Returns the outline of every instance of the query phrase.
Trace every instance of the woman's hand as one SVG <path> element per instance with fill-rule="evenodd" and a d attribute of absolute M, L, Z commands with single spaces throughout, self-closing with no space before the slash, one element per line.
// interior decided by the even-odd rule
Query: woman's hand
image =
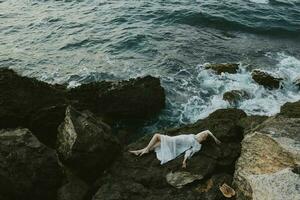
<path fill-rule="evenodd" d="M 215 140 L 216 144 L 220 145 L 221 143 L 221 141 L 217 139 Z"/>

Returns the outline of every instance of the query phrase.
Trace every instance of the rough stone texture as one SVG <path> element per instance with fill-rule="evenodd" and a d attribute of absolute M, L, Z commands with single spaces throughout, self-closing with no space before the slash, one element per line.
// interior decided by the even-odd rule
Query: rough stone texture
<path fill-rule="evenodd" d="M 222 193 L 219 188 L 221 186 L 225 183 L 227 184 L 231 184 L 232 180 L 232 175 L 228 174 L 220 173 L 222 174 L 216 174 L 206 181 L 198 185 L 195 189 L 198 192 L 203 196 L 203 199 L 209 199 L 207 200 L 213 199 L 220 200 L 225 199 L 223 200 L 227 199 Z M 235 199 L 235 197 L 233 197 L 229 199 Z"/>
<path fill-rule="evenodd" d="M 0 68 L 0 128 L 11 128 L 22 127 L 29 128 L 37 137 L 41 142 L 54 149 L 57 135 L 57 128 L 64 119 L 65 110 L 68 105 L 72 105 L 81 110 L 89 110 L 112 123 L 117 119 L 145 119 L 158 113 L 165 106 L 165 98 L 164 89 L 161 87 L 159 79 L 150 76 L 118 82 L 95 82 L 81 85 L 81 86 L 68 90 L 62 85 L 51 85 L 37 80 L 33 78 L 24 77 L 20 76 L 12 70 L 8 69 Z"/>
<path fill-rule="evenodd" d="M 164 131 L 163 134 L 173 135 L 195 133 L 208 129 L 212 131 L 223 143 L 219 146 L 210 140 L 203 144 L 201 151 L 195 154 L 187 163 L 187 169 L 181 169 L 183 155 L 163 165 L 157 159 L 155 153 L 148 154 L 141 157 L 137 157 L 127 152 L 130 149 L 138 149 L 144 147 L 149 141 L 152 135 L 147 135 L 136 142 L 129 145 L 125 150 L 122 155 L 107 172 L 102 178 L 97 181 L 97 185 L 94 186 L 95 190 L 93 200 L 112 199 L 126 199 L 130 200 L 141 199 L 159 199 L 163 200 L 168 199 L 184 199 L 188 200 L 201 199 L 219 199 L 221 192 L 217 193 L 211 192 L 209 195 L 195 189 L 213 176 L 222 172 L 226 172 L 233 175 L 234 164 L 240 153 L 240 140 L 242 139 L 243 129 L 236 125 L 239 119 L 247 116 L 243 111 L 236 109 L 221 109 L 213 113 L 205 119 L 199 121 L 194 124 Z M 179 190 L 170 185 L 166 180 L 166 175 L 172 171 L 173 173 L 180 172 L 187 172 L 192 176 L 203 177 L 203 180 L 196 180 Z M 215 181 L 208 191 L 218 191 L 219 184 L 224 178 L 229 176 L 224 174 L 216 178 L 221 181 Z M 227 184 L 231 184 L 230 180 Z"/>
<path fill-rule="evenodd" d="M 223 64 L 211 64 L 205 65 L 206 70 L 207 69 L 210 69 L 214 71 L 218 74 L 225 73 L 225 72 L 233 74 L 237 73 L 237 72 L 239 68 L 239 64 L 233 63 L 227 63 Z"/>
<path fill-rule="evenodd" d="M 264 121 L 269 118 L 267 117 L 269 116 L 251 115 L 253 116 L 248 116 L 243 118 L 239 120 L 238 125 L 242 127 L 243 127 L 244 131 L 243 134 L 245 135 L 251 132 L 256 129 L 258 125 L 259 125 Z"/>
<path fill-rule="evenodd" d="M 62 174 L 55 151 L 47 147 L 38 141 L 36 137 L 32 135 L 28 129 L 14 129 L 10 130 L 0 130 L 0 195 L 1 199 L 10 200 L 42 200 L 40 199 L 49 200 L 56 199 L 56 191 L 61 183 Z"/>
<path fill-rule="evenodd" d="M 59 188 L 57 195 L 57 200 L 84 200 L 84 198 L 88 191 L 89 186 L 83 181 L 79 178 L 74 175 L 69 171 L 65 168 L 65 173 L 66 179 L 64 182 L 64 183 L 61 188 Z"/>
<path fill-rule="evenodd" d="M 231 104 L 235 104 L 234 105 L 238 104 L 238 102 L 244 99 L 249 99 L 250 97 L 250 96 L 246 91 L 242 90 L 230 90 L 232 91 L 228 91 L 223 94 L 223 100 L 227 101 Z"/>
<path fill-rule="evenodd" d="M 13 128 L 21 126 L 28 128 L 38 137 L 40 141 L 51 146 L 55 145 L 58 124 L 59 125 L 64 117 L 58 112 L 60 107 L 64 107 L 65 101 L 65 88 L 57 85 L 50 85 L 32 78 L 22 77 L 17 74 L 13 71 L 5 68 L 0 68 L 0 128 Z M 55 116 L 53 118 L 49 116 Z M 48 121 L 49 117 L 51 120 Z"/>
<path fill-rule="evenodd" d="M 129 81 L 115 82 L 95 82 L 81 85 L 81 86 L 71 89 L 68 93 L 70 99 L 77 100 L 73 105 L 79 110 L 88 109 L 94 113 L 108 118 L 119 119 L 144 119 L 158 113 L 165 105 L 165 98 L 164 89 L 161 87 L 159 79 L 149 76 L 141 78 L 131 79 Z"/>
<path fill-rule="evenodd" d="M 299 133 L 300 127 L 300 118 L 289 118 L 278 115 L 280 116 L 270 118 L 264 121 L 262 124 L 255 128 L 255 132 L 247 135 L 242 142 L 242 150 L 241 155 L 236 165 L 236 169 L 234 177 L 234 184 L 237 189 L 237 195 L 238 199 L 256 199 L 260 200 L 269 199 L 286 199 L 291 200 L 300 198 L 300 176 L 296 173 L 297 169 L 300 164 L 300 137 Z"/>
<path fill-rule="evenodd" d="M 120 145 L 116 137 L 111 134 L 111 130 L 109 126 L 98 119 L 89 111 L 79 112 L 70 106 L 68 106 L 65 115 L 65 120 L 59 127 L 57 150 L 62 161 L 73 170 L 79 176 L 84 179 L 89 181 L 97 178 L 114 160 L 120 150 Z"/>
<path fill-rule="evenodd" d="M 270 74 L 270 73 L 256 69 L 252 71 L 251 75 L 254 81 L 255 81 L 259 84 L 264 86 L 265 87 L 269 89 L 278 89 L 280 85 L 281 80 L 284 80 L 281 78 L 275 77 Z"/>
<path fill-rule="evenodd" d="M 298 102 L 288 102 L 286 103 L 282 106 L 281 107 L 279 115 L 282 115 L 287 117 L 296 118 L 300 118 L 300 101 L 296 101 Z"/>
<path fill-rule="evenodd" d="M 194 182 L 194 181 L 203 179 L 203 177 L 199 175 L 194 175 L 189 172 L 182 172 L 184 171 L 178 172 L 174 172 L 174 174 L 171 170 L 166 176 L 166 181 L 171 185 L 174 187 L 179 189 L 188 184 Z"/>

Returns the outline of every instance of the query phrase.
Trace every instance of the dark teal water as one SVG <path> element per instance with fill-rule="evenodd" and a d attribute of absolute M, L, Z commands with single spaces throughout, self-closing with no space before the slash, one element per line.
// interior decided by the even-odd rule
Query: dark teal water
<path fill-rule="evenodd" d="M 249 114 L 275 114 L 283 103 L 300 99 L 300 95 L 292 83 L 300 74 L 300 0 L 247 0 L 223 0 L 149 1 L 122 1 L 71 0 L 59 1 L 0 0 L 0 67 L 8 67 L 16 69 L 19 73 L 53 83 L 69 83 L 70 87 L 86 82 L 98 80 L 117 80 L 149 74 L 160 77 L 167 93 L 167 107 L 160 116 L 148 123 L 147 131 L 192 122 L 204 117 L 218 108 L 231 107 L 221 99 L 223 93 L 232 89 L 243 89 L 252 94 L 252 98 L 241 102 L 237 107 L 243 109 Z M 254 83 L 249 74 L 249 64 L 253 68 L 265 69 L 285 78 L 284 88 L 276 91 L 268 91 Z M 218 76 L 202 68 L 203 63 L 240 62 L 241 68 L 238 74 Z"/>

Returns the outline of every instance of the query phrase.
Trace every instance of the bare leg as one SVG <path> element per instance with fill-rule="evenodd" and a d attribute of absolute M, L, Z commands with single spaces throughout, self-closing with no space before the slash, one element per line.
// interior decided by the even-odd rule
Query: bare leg
<path fill-rule="evenodd" d="M 129 151 L 129 152 L 134 154 L 138 156 L 139 155 L 141 156 L 142 155 L 146 153 L 147 153 L 152 150 L 159 145 L 160 145 L 160 134 L 154 134 L 154 135 L 147 146 L 144 148 L 139 150 Z"/>

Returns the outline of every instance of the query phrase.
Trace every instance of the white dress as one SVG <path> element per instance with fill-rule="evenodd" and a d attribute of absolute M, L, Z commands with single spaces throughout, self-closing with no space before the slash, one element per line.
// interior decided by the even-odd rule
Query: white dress
<path fill-rule="evenodd" d="M 193 134 L 182 134 L 184 135 L 172 136 L 164 135 L 160 135 L 160 144 L 159 146 L 155 148 L 156 155 L 159 161 L 160 159 L 161 163 L 162 164 L 163 164 L 175 158 L 184 152 L 185 152 L 185 157 L 190 158 L 193 154 L 197 152 L 201 149 L 201 145 L 196 139 L 195 135 Z"/>

